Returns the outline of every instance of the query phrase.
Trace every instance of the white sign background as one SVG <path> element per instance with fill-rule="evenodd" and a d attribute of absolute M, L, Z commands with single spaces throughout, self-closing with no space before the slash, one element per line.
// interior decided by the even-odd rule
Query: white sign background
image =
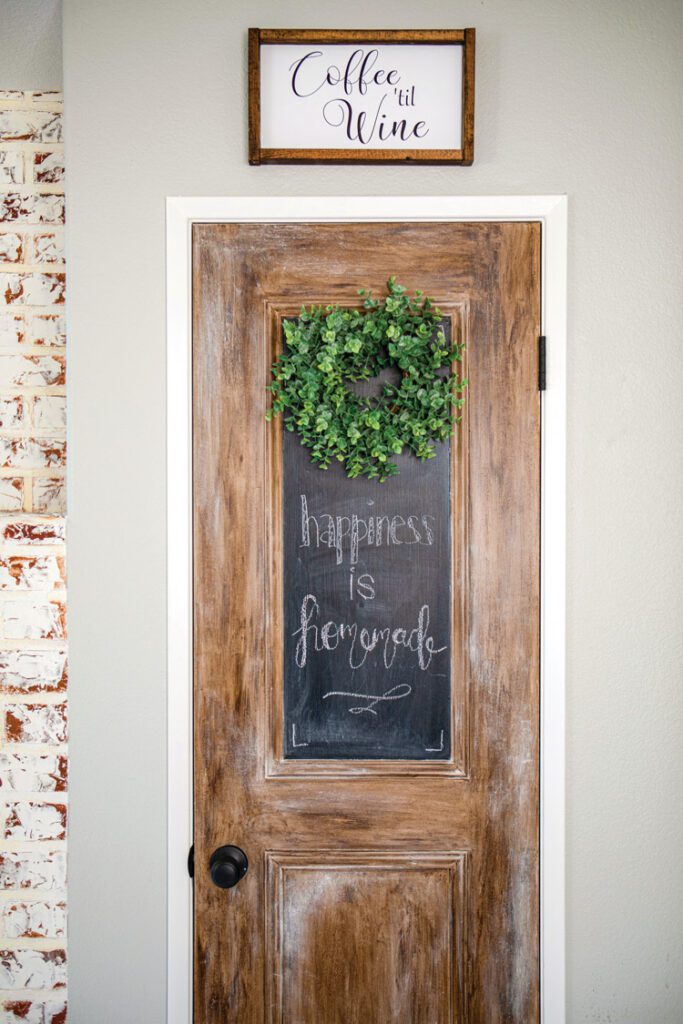
<path fill-rule="evenodd" d="M 261 85 L 261 147 L 267 149 L 385 149 L 460 150 L 462 146 L 462 45 L 453 44 L 418 44 L 347 43 L 341 44 L 262 44 L 260 49 Z M 366 67 L 361 79 L 363 61 Z"/>

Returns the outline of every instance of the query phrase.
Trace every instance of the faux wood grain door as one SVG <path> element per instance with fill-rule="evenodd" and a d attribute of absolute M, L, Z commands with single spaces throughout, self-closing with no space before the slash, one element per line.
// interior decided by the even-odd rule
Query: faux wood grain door
<path fill-rule="evenodd" d="M 539 1020 L 539 548 L 540 405 L 537 387 L 537 343 L 540 327 L 540 225 L 533 223 L 209 224 L 194 227 L 194 354 L 195 1018 L 197 1024 L 531 1024 Z M 280 345 L 282 319 L 313 302 L 357 306 L 359 286 L 381 293 L 393 274 L 410 289 L 421 288 L 438 302 L 452 335 L 465 343 L 465 372 L 469 382 L 464 420 L 449 449 L 448 552 L 439 569 L 448 582 L 450 714 L 445 735 L 424 740 L 425 756 L 324 756 L 314 743 L 308 757 L 303 734 L 290 736 L 283 701 L 287 587 L 282 431 L 265 420 L 269 366 Z M 225 891 L 212 884 L 208 863 L 215 848 L 234 843 L 246 852 L 250 868 L 238 885 Z"/>

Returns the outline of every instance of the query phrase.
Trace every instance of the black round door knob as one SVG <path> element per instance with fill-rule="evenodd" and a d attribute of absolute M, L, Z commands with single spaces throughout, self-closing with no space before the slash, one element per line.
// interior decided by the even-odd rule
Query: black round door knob
<path fill-rule="evenodd" d="M 239 847 L 229 845 L 216 848 L 210 859 L 210 872 L 213 883 L 219 888 L 228 889 L 236 885 L 246 873 L 248 868 L 248 861 L 245 853 Z"/>

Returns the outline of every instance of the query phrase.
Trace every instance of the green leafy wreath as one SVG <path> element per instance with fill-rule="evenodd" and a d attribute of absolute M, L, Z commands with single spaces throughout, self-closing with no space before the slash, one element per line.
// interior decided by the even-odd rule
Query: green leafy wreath
<path fill-rule="evenodd" d="M 393 276 L 387 283 L 388 296 L 381 301 L 363 288 L 357 293 L 364 298 L 363 309 L 343 309 L 337 305 L 302 307 L 299 317 L 284 320 L 286 349 L 272 364 L 272 406 L 266 414 L 268 419 L 283 412 L 286 429 L 297 432 L 303 445 L 310 450 L 313 463 L 326 470 L 334 459 L 342 463 L 349 478 L 364 476 L 383 481 L 399 472 L 392 458 L 407 449 L 423 461 L 436 455 L 435 445 L 452 436 L 464 400 L 461 396 L 467 384 L 452 368 L 453 361 L 461 359 L 461 346 L 447 343 L 441 324 L 443 314 L 417 289 L 412 299 Z M 368 380 L 386 366 L 397 366 L 402 376 L 399 384 L 385 383 L 379 399 L 357 394 L 348 384 Z"/>

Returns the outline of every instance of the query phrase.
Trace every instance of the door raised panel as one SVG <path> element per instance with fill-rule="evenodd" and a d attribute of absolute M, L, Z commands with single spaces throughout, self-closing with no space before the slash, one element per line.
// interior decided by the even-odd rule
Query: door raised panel
<path fill-rule="evenodd" d="M 268 852 L 267 861 L 268 1000 L 271 1024 L 418 1024 L 458 1024 L 467 1019 L 464 1010 L 463 904 L 466 898 L 466 853 L 398 853 L 329 851 L 300 854 Z"/>

